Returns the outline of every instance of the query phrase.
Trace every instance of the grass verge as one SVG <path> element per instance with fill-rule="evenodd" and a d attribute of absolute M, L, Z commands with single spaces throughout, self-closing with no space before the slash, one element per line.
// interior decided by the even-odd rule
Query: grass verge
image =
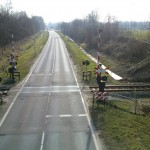
<path fill-rule="evenodd" d="M 47 31 L 46 32 L 45 30 L 43 35 L 43 31 L 42 31 L 36 34 L 35 44 L 35 48 L 34 46 L 34 42 L 32 37 L 28 37 L 28 38 L 21 41 L 16 42 L 15 45 L 16 49 L 15 50 L 15 57 L 17 54 L 18 58 L 18 62 L 17 60 L 18 65 L 17 66 L 17 70 L 20 71 L 21 75 L 21 80 L 27 75 L 30 70 L 31 67 L 33 63 L 40 53 L 47 40 L 49 35 Z M 9 80 L 8 68 L 10 67 L 8 63 L 8 57 L 6 56 L 9 56 L 11 52 L 10 47 L 8 46 L 3 55 L 0 55 L 2 61 L 0 61 L 0 65 L 3 66 L 5 65 L 5 66 L 5 70 L 1 71 L 0 78 L 1 76 L 2 80 L 1 84 L 3 84 L 5 83 L 8 78 Z M 17 81 L 16 83 L 20 82 L 17 80 L 16 80 Z M 8 64 L 6 65 L 4 64 Z"/>
<path fill-rule="evenodd" d="M 116 100 L 118 101 L 112 101 L 106 105 L 106 107 L 105 108 L 103 104 L 99 103 L 92 104 L 92 99 L 89 99 L 89 110 L 94 126 L 100 137 L 104 139 L 107 149 L 112 150 L 149 150 L 150 148 L 150 119 L 149 115 L 138 114 L 136 115 L 134 114 L 133 105 L 133 101 L 122 101 Z M 82 73 L 83 69 L 82 62 L 83 60 L 88 59 L 91 63 L 88 67 L 89 70 L 93 70 L 93 68 L 97 65 L 89 59 L 80 49 L 80 48 L 65 36 L 61 34 L 60 34 L 64 41 L 69 52 L 71 57 L 72 57 L 73 61 L 77 67 L 78 74 L 82 77 Z M 150 99 L 145 100 L 149 103 L 150 103 Z M 94 74 L 92 80 L 94 81 Z"/>
<path fill-rule="evenodd" d="M 85 60 L 91 61 L 89 62 L 91 63 L 87 66 L 87 70 L 93 71 L 92 72 L 92 76 L 91 80 L 84 81 L 88 84 L 91 85 L 97 85 L 94 72 L 95 72 L 96 63 L 89 58 L 85 53 L 84 54 L 78 45 L 77 45 L 72 41 L 62 34 L 60 32 L 59 34 L 64 41 L 69 52 L 70 57 L 72 58 L 73 62 L 75 65 L 77 69 L 77 72 L 79 76 L 80 80 L 82 80 L 82 72 L 86 70 L 86 66 L 81 63 Z M 114 82 L 113 81 L 111 77 L 109 79 L 108 77 L 108 82 L 110 83 Z M 105 60 L 106 59 L 102 58 L 102 63 L 103 61 L 105 65 L 106 64 Z M 104 74 L 106 75 L 105 72 Z"/>
<path fill-rule="evenodd" d="M 105 108 L 103 104 L 95 104 L 93 107 L 92 103 L 89 108 L 90 110 L 91 117 L 93 121 L 94 125 L 98 132 L 99 130 L 102 132 L 99 132 L 99 136 L 103 138 L 107 147 L 107 149 L 112 150 L 148 150 L 150 149 L 150 145 L 149 141 L 150 137 L 150 119 L 148 115 L 144 116 L 145 115 L 135 115 L 130 109 L 133 104 L 132 103 L 134 102 L 128 101 L 113 101 L 112 103 Z"/>

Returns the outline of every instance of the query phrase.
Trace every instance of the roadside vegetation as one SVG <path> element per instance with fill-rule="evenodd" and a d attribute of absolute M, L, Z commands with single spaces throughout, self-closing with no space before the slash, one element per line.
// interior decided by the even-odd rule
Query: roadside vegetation
<path fill-rule="evenodd" d="M 5 51 L 5 47 L 12 42 L 12 39 L 15 42 L 23 39 L 37 33 L 38 32 L 45 29 L 45 24 L 43 18 L 39 16 L 32 16 L 31 18 L 26 15 L 28 14 L 24 11 L 19 12 L 15 12 L 12 8 L 13 8 L 10 2 L 9 2 L 4 5 L 6 6 L 1 6 L 0 4 L 0 44 L 2 55 Z"/>
<path fill-rule="evenodd" d="M 150 31 L 149 30 L 145 30 L 138 29 L 134 30 L 128 30 L 124 31 L 123 35 L 130 38 L 131 37 L 137 40 L 141 41 L 150 42 Z"/>
<path fill-rule="evenodd" d="M 150 137 L 150 104 L 149 93 L 147 97 L 147 99 L 145 96 L 141 97 L 138 95 L 137 102 L 136 104 L 134 100 L 129 99 L 125 99 L 116 97 L 112 97 L 110 93 L 109 97 L 109 101 L 106 103 L 105 107 L 103 103 L 98 102 L 92 103 L 92 94 L 87 94 L 91 96 L 86 100 L 88 103 L 90 115 L 93 122 L 95 128 L 98 133 L 99 137 L 103 139 L 107 149 L 110 150 L 148 150 L 150 149 L 150 145 L 149 141 Z M 67 37 L 60 33 L 60 34 L 64 41 L 77 70 L 78 73 L 80 77 L 81 80 L 82 76 L 82 70 L 83 72 L 82 62 L 83 60 L 87 59 L 92 63 L 87 67 L 92 70 L 95 66 L 96 64 L 91 61 L 81 50 L 75 43 L 67 38 Z M 94 81 L 95 76 L 93 76 L 92 80 Z M 135 112 L 135 105 L 136 107 L 136 115 Z M 103 59 L 104 64 L 105 63 L 105 59 Z M 88 84 L 92 82 L 86 82 Z"/>
<path fill-rule="evenodd" d="M 21 79 L 23 79 L 28 72 L 35 58 L 39 53 L 46 41 L 48 36 L 48 33 L 44 31 L 45 29 L 45 24 L 43 18 L 40 16 L 36 16 L 28 17 L 26 12 L 24 11 L 17 12 L 13 10 L 12 4 L 9 2 L 5 2 L 4 6 L 0 5 L 0 55 L 0 78 L 1 84 L 6 83 L 9 77 L 8 68 L 10 67 L 9 64 L 10 55 L 12 54 L 12 55 L 15 59 L 17 62 L 17 71 L 20 71 L 21 75 Z M 13 53 L 14 50 L 14 55 Z"/>
<path fill-rule="evenodd" d="M 70 56 L 74 63 L 76 67 L 77 71 L 78 74 L 81 81 L 82 81 L 83 70 L 84 71 L 86 71 L 86 66 L 81 63 L 86 60 L 87 60 L 91 63 L 87 66 L 87 70 L 91 71 L 92 72 L 92 76 L 91 80 L 87 80 L 86 83 L 88 83 L 90 85 L 97 85 L 95 77 L 95 70 L 94 68 L 96 67 L 96 63 L 89 58 L 86 54 L 82 52 L 81 47 L 77 45 L 67 37 L 61 33 L 59 33 L 61 37 L 64 41 L 66 44 L 66 46 L 69 51 Z M 101 62 L 102 60 L 103 64 L 107 65 L 107 61 L 106 61 L 105 57 L 101 57 Z M 111 77 L 110 78 L 109 76 L 108 81 L 111 85 L 112 82 L 114 82 Z M 107 75 L 106 73 L 105 75 Z"/>
<path fill-rule="evenodd" d="M 143 22 L 121 22 L 116 19 L 115 16 L 109 16 L 111 15 L 106 16 L 105 22 L 100 22 L 98 14 L 95 10 L 90 13 L 83 19 L 75 19 L 74 21 L 67 23 L 64 22 L 59 25 L 59 28 L 63 33 L 71 38 L 89 53 L 94 56 L 96 56 L 98 45 L 99 38 L 98 33 L 100 28 L 102 30 L 101 35 L 101 47 L 102 55 L 106 58 L 108 66 L 110 66 L 110 69 L 116 73 L 124 78 L 128 82 L 150 82 L 150 70 L 148 66 L 150 65 L 150 20 Z"/>
<path fill-rule="evenodd" d="M 130 82 L 150 82 L 150 75 L 149 77 L 150 72 L 150 68 L 148 67 L 150 64 L 150 44 L 142 41 L 139 41 L 135 39 L 131 38 L 123 37 L 121 38 L 119 37 L 114 40 L 109 41 L 103 48 L 105 56 L 106 56 L 108 60 L 112 63 L 111 67 L 114 72 L 119 72 L 119 73 L 122 77 L 127 79 Z"/>
<path fill-rule="evenodd" d="M 107 104 L 106 109 L 102 103 L 93 105 L 92 103 L 89 108 L 91 117 L 93 121 L 94 126 L 99 133 L 100 138 L 103 138 L 105 142 L 107 149 L 112 150 L 149 150 L 150 148 L 149 137 L 150 139 L 150 115 L 136 114 L 135 115 L 132 107 L 135 103 L 132 101 L 128 101 L 126 100 L 122 101 L 116 100 L 118 101 L 111 101 L 111 104 Z M 149 101 L 146 102 L 150 102 L 150 99 Z"/>
<path fill-rule="evenodd" d="M 43 31 L 36 34 L 36 38 L 35 49 L 34 48 L 34 44 L 33 37 L 31 36 L 24 39 L 15 43 L 15 45 L 17 49 L 15 49 L 15 54 L 19 55 L 18 56 L 18 62 L 17 60 L 18 65 L 17 66 L 17 70 L 20 71 L 20 76 L 21 74 L 20 81 L 19 81 L 18 77 L 14 77 L 16 78 L 16 82 L 12 82 L 12 80 L 10 80 L 10 77 L 8 71 L 9 66 L 10 68 L 8 61 L 8 57 L 6 56 L 9 56 L 11 52 L 11 47 L 9 46 L 7 46 L 4 55 L 0 54 L 0 65 L 5 65 L 5 69 L 0 69 L 0 78 L 2 78 L 2 81 L 0 82 L 0 86 L 6 86 L 4 85 L 14 86 L 20 82 L 26 77 L 30 70 L 34 62 L 41 52 L 42 49 L 48 38 L 49 34 L 47 31 Z M 15 92 L 10 94 L 9 95 L 9 99 L 6 97 L 2 98 L 4 99 L 3 103 L 0 103 L 0 118 L 2 118 L 4 114 L 7 110 L 8 108 L 15 96 Z M 35 51 L 36 50 L 36 54 L 35 56 Z M 44 36 L 41 36 L 42 35 Z"/>
<path fill-rule="evenodd" d="M 36 34 L 35 43 L 35 48 L 34 45 L 34 41 L 32 36 L 26 38 L 22 40 L 15 43 L 15 48 L 16 46 L 15 52 L 15 56 L 18 56 L 17 61 L 17 70 L 20 71 L 21 76 L 21 80 L 29 73 L 30 69 L 33 64 L 33 63 L 40 53 L 43 47 L 47 40 L 49 35 L 47 31 L 41 31 Z M 2 79 L 1 84 L 5 84 L 9 80 L 9 76 L 8 69 L 10 66 L 8 61 L 8 57 L 6 56 L 10 56 L 11 51 L 11 47 L 9 44 L 6 48 L 5 52 L 4 54 L 0 54 L 0 66 L 4 66 L 4 69 L 1 69 L 0 72 L 0 76 Z M 17 76 L 16 79 L 17 83 L 19 82 Z M 9 85 L 9 82 L 8 83 Z"/>

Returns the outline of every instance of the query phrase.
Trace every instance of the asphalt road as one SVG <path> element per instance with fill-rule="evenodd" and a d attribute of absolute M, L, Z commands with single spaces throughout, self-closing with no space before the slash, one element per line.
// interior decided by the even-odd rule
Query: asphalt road
<path fill-rule="evenodd" d="M 0 125 L 0 150 L 97 150 L 98 148 L 96 140 L 94 135 L 91 130 L 92 128 L 87 115 L 83 99 L 70 62 L 65 46 L 58 34 L 51 30 L 50 34 L 49 39 L 43 50 L 39 58 L 34 65 L 28 77 L 14 100 L 13 104 L 11 108 L 6 115 Z"/>

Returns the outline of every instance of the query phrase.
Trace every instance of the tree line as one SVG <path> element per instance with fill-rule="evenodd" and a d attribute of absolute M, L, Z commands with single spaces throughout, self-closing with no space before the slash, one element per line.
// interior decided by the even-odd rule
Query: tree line
<path fill-rule="evenodd" d="M 86 43 L 87 47 L 87 49 L 95 49 L 97 48 L 98 40 L 98 32 L 100 28 L 102 31 L 101 35 L 102 37 L 102 44 L 105 43 L 106 43 L 119 37 L 127 37 L 126 35 L 129 33 L 130 33 L 128 37 L 131 38 L 134 37 L 130 34 L 134 31 L 142 33 L 143 31 L 146 32 L 147 32 L 147 36 L 150 37 L 150 21 L 142 22 L 137 22 L 133 21 L 129 22 L 122 22 L 117 20 L 116 17 L 109 15 L 107 15 L 104 22 L 100 22 L 99 20 L 100 20 L 97 12 L 96 11 L 92 11 L 91 13 L 87 15 L 84 19 L 76 19 L 69 23 L 65 22 L 60 23 L 58 27 L 63 33 L 70 37 L 78 43 Z M 149 39 L 150 39 L 150 38 L 146 38 Z"/>
<path fill-rule="evenodd" d="M 23 11 L 19 12 L 13 12 L 11 7 L 10 5 L 6 6 L 8 7 L 0 6 L 0 47 L 3 47 L 5 50 L 5 46 L 11 42 L 12 34 L 14 38 L 13 40 L 15 41 L 20 40 L 28 36 L 35 34 L 40 30 L 44 30 L 45 28 L 45 24 L 43 18 L 39 16 L 32 16 L 31 18 L 27 16 L 26 12 Z"/>
<path fill-rule="evenodd" d="M 73 21 L 68 23 L 64 22 L 60 23 L 59 26 L 60 30 L 65 34 L 72 38 L 74 40 L 79 43 L 86 43 L 88 49 L 93 48 L 97 49 L 98 39 L 98 32 L 100 28 L 103 32 L 102 33 L 103 41 L 107 42 L 108 41 L 117 36 L 119 32 L 119 23 L 115 17 L 109 15 L 106 17 L 106 21 L 102 23 L 102 22 L 99 21 L 99 17 L 97 12 L 96 11 L 92 11 L 91 13 L 87 15 L 84 19 L 76 19 Z"/>

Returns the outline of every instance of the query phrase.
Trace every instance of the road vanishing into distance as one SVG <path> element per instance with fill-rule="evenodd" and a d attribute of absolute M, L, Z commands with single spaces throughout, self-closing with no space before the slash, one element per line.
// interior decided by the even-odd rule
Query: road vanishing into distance
<path fill-rule="evenodd" d="M 99 148 L 87 112 L 83 98 L 72 67 L 68 55 L 67 51 L 63 42 L 58 34 L 53 31 L 49 31 L 49 38 L 41 54 L 33 66 L 23 85 L 14 100 L 4 117 L 0 123 L 0 150 L 98 150 Z"/>

